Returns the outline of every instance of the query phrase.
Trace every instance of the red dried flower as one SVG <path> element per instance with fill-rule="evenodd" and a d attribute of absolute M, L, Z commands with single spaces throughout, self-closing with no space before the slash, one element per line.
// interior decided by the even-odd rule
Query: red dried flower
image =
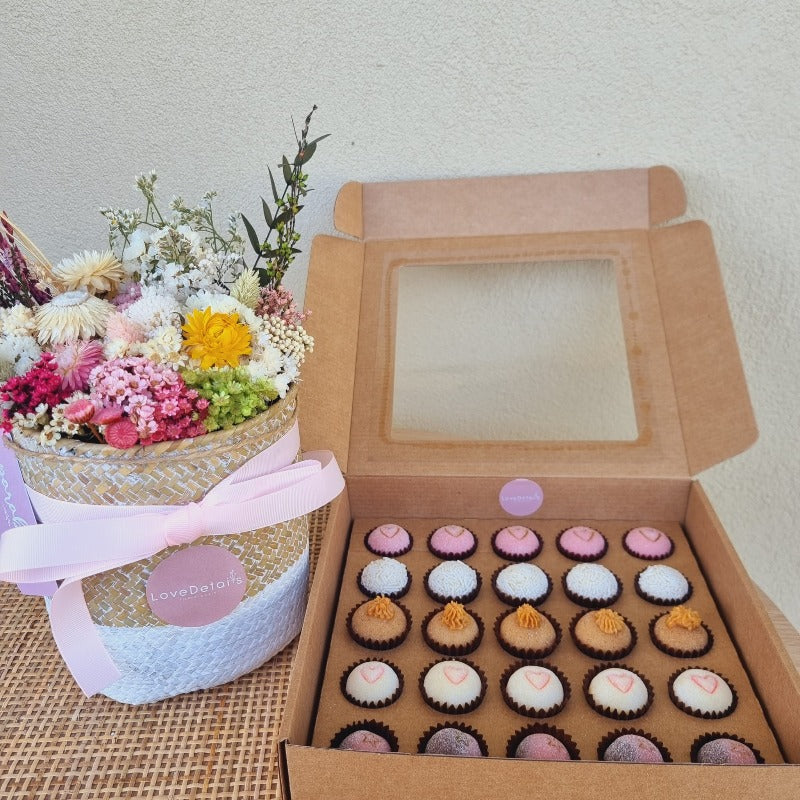
<path fill-rule="evenodd" d="M 84 424 L 91 421 L 97 411 L 94 405 L 89 399 L 79 399 L 67 405 L 63 412 L 66 419 L 77 424 Z"/>
<path fill-rule="evenodd" d="M 116 405 L 107 405 L 95 410 L 96 411 L 90 422 L 96 425 L 107 425 L 121 419 L 123 415 L 123 411 L 121 407 Z"/>
<path fill-rule="evenodd" d="M 127 449 L 136 445 L 139 438 L 138 432 L 136 427 L 129 419 L 123 418 L 111 423 L 106 426 L 104 433 L 107 443 L 113 447 L 120 449 Z"/>

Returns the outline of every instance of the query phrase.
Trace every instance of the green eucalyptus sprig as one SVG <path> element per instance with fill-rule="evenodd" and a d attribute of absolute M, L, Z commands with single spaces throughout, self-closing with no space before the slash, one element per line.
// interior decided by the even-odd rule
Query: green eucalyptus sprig
<path fill-rule="evenodd" d="M 261 239 L 249 220 L 242 214 L 242 219 L 251 244 L 256 254 L 256 259 L 253 268 L 257 270 L 261 286 L 271 288 L 278 287 L 297 253 L 302 252 L 297 247 L 300 237 L 295 228 L 296 217 L 303 207 L 299 200 L 309 192 L 307 184 L 308 176 L 302 169 L 313 155 L 318 143 L 331 134 L 325 134 L 309 142 L 307 138 L 311 117 L 318 106 L 314 105 L 309 113 L 299 136 L 295 133 L 298 149 L 292 162 L 284 154 L 281 164 L 284 187 L 280 195 L 272 171 L 268 168 L 273 198 L 275 206 L 274 211 L 262 196 L 262 210 L 268 229 L 266 235 Z M 274 244 L 269 241 L 274 233 L 275 237 Z M 259 266 L 263 258 L 264 264 Z"/>

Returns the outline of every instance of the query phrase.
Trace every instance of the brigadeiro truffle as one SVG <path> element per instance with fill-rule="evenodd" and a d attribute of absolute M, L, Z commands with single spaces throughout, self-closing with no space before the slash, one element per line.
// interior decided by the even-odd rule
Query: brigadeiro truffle
<path fill-rule="evenodd" d="M 591 657 L 612 660 L 624 657 L 631 652 L 637 640 L 636 632 L 632 624 L 623 616 L 612 609 L 606 608 L 579 613 L 571 622 L 570 629 L 573 640 L 580 651 Z"/>
<path fill-rule="evenodd" d="M 626 533 L 623 539 L 623 547 L 632 556 L 646 560 L 658 560 L 666 558 L 671 555 L 674 549 L 674 543 L 666 534 L 659 530 L 651 527 L 636 527 Z"/>
<path fill-rule="evenodd" d="M 446 603 L 450 601 L 465 603 L 471 602 L 477 595 L 480 589 L 481 581 L 479 573 L 464 562 L 456 560 L 443 562 L 427 572 L 424 581 L 428 594 L 435 600 L 441 603 Z"/>
<path fill-rule="evenodd" d="M 353 665 L 344 671 L 340 684 L 342 692 L 351 703 L 364 707 L 373 708 L 381 708 L 387 706 L 396 701 L 402 692 L 403 682 L 402 674 L 397 666 L 387 661 L 376 661 L 366 660 Z"/>
<path fill-rule="evenodd" d="M 378 596 L 357 606 L 350 612 L 346 624 L 352 638 L 359 644 L 370 649 L 381 650 L 389 649 L 397 646 L 406 638 L 411 624 L 411 614 L 401 605 L 384 596 Z"/>
<path fill-rule="evenodd" d="M 428 549 L 439 558 L 451 560 L 467 558 L 473 554 L 477 547 L 477 541 L 475 535 L 468 529 L 460 525 L 450 524 L 438 528 L 432 532 L 428 539 Z"/>
<path fill-rule="evenodd" d="M 568 598 L 579 605 L 589 608 L 599 608 L 613 604 L 620 596 L 622 592 L 622 584 L 614 573 L 603 565 L 591 563 L 582 563 L 573 567 L 565 573 L 562 579 L 563 588 Z"/>
<path fill-rule="evenodd" d="M 652 703 L 653 691 L 648 681 L 637 672 L 627 667 L 610 664 L 603 664 L 590 670 L 584 678 L 584 692 L 588 703 L 596 711 L 605 716 L 622 720 L 640 717 L 646 712 Z"/>
<path fill-rule="evenodd" d="M 608 543 L 603 534 L 593 528 L 585 526 L 575 526 L 564 530 L 557 539 L 557 548 L 561 554 L 576 561 L 587 562 L 599 560 L 607 551 Z"/>
<path fill-rule="evenodd" d="M 398 752 L 398 741 L 393 731 L 387 726 L 374 720 L 364 720 L 344 727 L 334 736 L 331 742 L 332 748 L 365 752 L 379 753 Z"/>
<path fill-rule="evenodd" d="M 691 750 L 691 760 L 697 763 L 719 765 L 752 765 L 765 763 L 763 757 L 750 743 L 739 737 L 728 733 L 713 732 L 699 737 L 693 744 Z"/>
<path fill-rule="evenodd" d="M 371 552 L 380 556 L 397 556 L 402 555 L 410 551 L 413 545 L 413 537 L 401 526 L 394 524 L 384 524 L 375 528 L 365 536 L 365 546 Z"/>
<path fill-rule="evenodd" d="M 501 529 L 492 536 L 492 545 L 494 552 L 502 558 L 512 562 L 525 561 L 534 557 L 542 550 L 542 540 L 538 533 L 527 527 L 519 525 L 513 525 Z"/>
<path fill-rule="evenodd" d="M 570 686 L 565 676 L 552 665 L 542 663 L 526 664 L 514 663 L 501 676 L 501 692 L 507 704 L 518 713 L 532 717 L 550 717 L 560 712 L 564 707 L 570 695 Z"/>
<path fill-rule="evenodd" d="M 656 605 L 674 605 L 682 603 L 692 595 L 692 585 L 680 571 L 667 565 L 653 565 L 647 567 L 636 575 L 635 582 L 636 592 L 644 599 Z"/>
<path fill-rule="evenodd" d="M 659 763 L 668 762 L 672 760 L 666 747 L 655 737 L 640 730 L 623 729 L 611 732 L 598 743 L 598 757 L 600 761 L 634 763 Z"/>
<path fill-rule="evenodd" d="M 359 587 L 364 594 L 371 596 L 382 595 L 394 599 L 400 598 L 407 593 L 411 582 L 411 576 L 405 564 L 393 558 L 383 557 L 369 562 L 359 573 L 357 579 Z"/>
<path fill-rule="evenodd" d="M 418 747 L 418 752 L 425 754 L 472 757 L 488 756 L 488 749 L 485 740 L 474 728 L 457 722 L 450 722 L 430 728 L 421 738 Z"/>
<path fill-rule="evenodd" d="M 675 705 L 687 714 L 706 719 L 720 718 L 729 715 L 736 708 L 737 696 L 732 686 L 720 674 L 701 668 L 687 668 L 676 673 L 669 679 L 669 694 Z"/>
<path fill-rule="evenodd" d="M 552 590 L 552 582 L 548 574 L 536 565 L 525 563 L 515 563 L 498 569 L 493 576 L 493 584 L 496 594 L 504 603 L 515 606 L 525 602 L 535 606 L 544 601 Z"/>
<path fill-rule="evenodd" d="M 657 648 L 670 655 L 678 657 L 697 657 L 703 655 L 709 651 L 713 645 L 713 636 L 696 611 L 685 606 L 677 606 L 667 613 L 656 616 L 650 623 L 650 632 L 652 640 Z"/>
<path fill-rule="evenodd" d="M 506 752 L 507 758 L 517 758 L 526 760 L 547 761 L 559 761 L 580 760 L 579 751 L 573 740 L 561 729 L 541 723 L 536 723 L 518 730 L 509 740 Z"/>
<path fill-rule="evenodd" d="M 483 673 L 473 664 L 467 661 L 450 659 L 446 659 L 434 663 L 420 673 L 420 689 L 424 699 L 433 709 L 446 713 L 466 713 L 478 707 L 482 701 L 486 690 L 486 679 Z"/>
<path fill-rule="evenodd" d="M 478 615 L 465 609 L 462 604 L 452 601 L 442 608 L 433 610 L 424 620 L 422 626 L 423 638 L 431 648 L 440 653 L 453 656 L 465 655 L 475 650 L 479 646 L 484 630 L 482 621 Z"/>
<path fill-rule="evenodd" d="M 495 624 L 495 632 L 500 645 L 509 653 L 520 658 L 533 660 L 549 655 L 557 646 L 561 637 L 561 630 L 556 620 L 543 612 L 539 611 L 529 604 L 525 603 L 512 610 L 499 615 Z"/>

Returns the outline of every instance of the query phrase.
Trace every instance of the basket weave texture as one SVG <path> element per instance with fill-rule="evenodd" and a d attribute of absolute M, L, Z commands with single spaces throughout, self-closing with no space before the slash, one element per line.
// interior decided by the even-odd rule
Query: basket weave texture
<path fill-rule="evenodd" d="M 8 443 L 15 450 L 26 485 L 42 494 L 65 501 L 98 505 L 179 505 L 198 500 L 233 471 L 275 442 L 290 430 L 295 420 L 297 403 L 296 390 L 292 389 L 286 397 L 261 414 L 231 429 L 213 432 L 202 437 L 122 450 L 99 444 L 87 444 L 75 441 L 60 442 L 58 449 L 47 452 L 29 450 L 17 441 Z M 193 544 L 212 544 L 224 547 L 236 556 L 244 566 L 248 580 L 245 599 L 256 596 L 288 570 L 305 552 L 308 542 L 308 518 L 304 516 L 284 523 L 233 536 L 217 535 L 198 538 Z M 153 614 L 146 601 L 144 589 L 147 579 L 157 564 L 176 551 L 191 545 L 166 548 L 154 556 L 83 580 L 84 593 L 93 620 L 96 624 L 115 627 L 162 626 L 166 624 Z M 109 535 L 113 535 L 113 523 L 109 523 Z"/>

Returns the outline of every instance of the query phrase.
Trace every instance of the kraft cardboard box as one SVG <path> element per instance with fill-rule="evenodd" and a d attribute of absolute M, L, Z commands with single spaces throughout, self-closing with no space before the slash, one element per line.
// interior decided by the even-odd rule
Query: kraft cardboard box
<path fill-rule="evenodd" d="M 703 222 L 667 223 L 685 212 L 685 194 L 678 175 L 664 166 L 640 170 L 343 186 L 337 200 L 334 223 L 347 237 L 317 237 L 312 252 L 306 301 L 314 313 L 309 324 L 318 344 L 308 367 L 302 395 L 305 449 L 332 448 L 347 476 L 347 492 L 332 505 L 296 660 L 282 729 L 280 754 L 284 794 L 296 800 L 315 797 L 529 797 L 533 788 L 544 797 L 673 798 L 680 792 L 696 796 L 797 797 L 800 786 L 800 680 L 700 485 L 691 476 L 749 447 L 757 435 L 709 229 Z M 619 524 L 658 520 L 680 525 L 774 737 L 775 755 L 760 767 L 710 767 L 683 763 L 644 765 L 598 763 L 588 751 L 576 763 L 524 762 L 504 758 L 466 759 L 405 753 L 378 755 L 311 746 L 331 638 L 354 520 L 437 519 L 492 519 L 504 516 L 497 499 L 505 483 L 520 477 L 536 480 L 545 498 L 538 512 L 517 521 L 535 528 L 537 522 L 576 519 Z M 611 262 L 616 280 L 637 433 L 627 440 L 477 441 L 398 430 L 393 421 L 398 270 L 415 265 L 564 262 L 578 258 Z M 728 732 L 723 718 L 712 729 Z M 416 691 L 413 677 L 405 691 Z"/>

